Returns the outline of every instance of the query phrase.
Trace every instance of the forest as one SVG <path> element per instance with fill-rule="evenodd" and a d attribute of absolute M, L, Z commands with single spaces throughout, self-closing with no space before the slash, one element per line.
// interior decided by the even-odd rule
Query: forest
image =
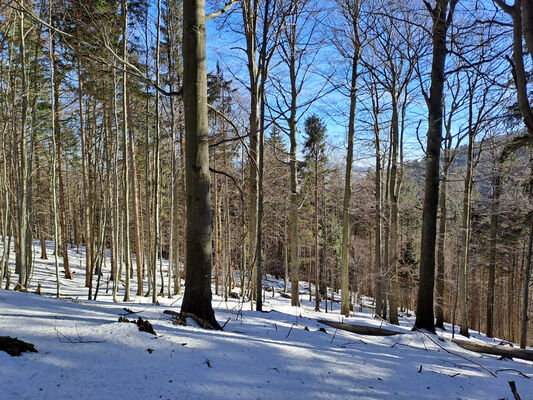
<path fill-rule="evenodd" d="M 36 291 L 36 268 L 44 259 L 53 261 L 45 277 L 56 283 L 46 294 L 60 298 L 66 281 L 83 272 L 83 298 L 93 301 L 109 291 L 113 302 L 180 300 L 182 319 L 188 316 L 215 330 L 224 326 L 212 307 L 213 298 L 237 301 L 243 307 L 261 312 L 270 297 L 279 296 L 297 307 L 307 300 L 317 312 L 350 316 L 366 301 L 376 319 L 399 326 L 401 317 L 415 315 L 412 328 L 436 333 L 450 324 L 465 338 L 476 332 L 518 344 L 523 349 L 533 345 L 532 257 L 533 227 L 533 102 L 531 93 L 533 58 L 533 2 L 526 0 L 242 0 L 232 1 L 176 0 L 4 0 L 0 2 L 0 285 L 4 290 Z"/>

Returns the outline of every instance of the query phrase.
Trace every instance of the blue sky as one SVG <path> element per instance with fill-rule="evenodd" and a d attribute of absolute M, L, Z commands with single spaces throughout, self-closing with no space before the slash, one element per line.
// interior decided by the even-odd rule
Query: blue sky
<path fill-rule="evenodd" d="M 244 85 L 247 80 L 247 73 L 244 49 L 244 36 L 240 32 L 243 23 L 237 5 L 232 15 L 220 17 L 207 22 L 207 50 L 208 68 L 211 72 L 219 62 L 227 79 L 233 79 L 234 84 L 239 90 L 243 109 L 246 109 L 248 95 Z M 331 146 L 332 156 L 340 163 L 344 162 L 346 141 L 348 110 L 348 98 L 337 91 L 333 91 L 312 105 L 307 114 L 316 113 L 325 121 L 328 129 L 328 142 Z M 421 159 L 424 155 L 421 144 L 425 146 L 427 125 L 427 108 L 416 79 L 411 88 L 411 103 L 408 108 L 406 117 L 404 143 L 405 159 Z M 302 101 L 316 93 L 323 86 L 323 81 L 319 74 L 327 74 L 336 68 L 334 77 L 339 81 L 346 75 L 346 62 L 330 42 L 326 41 L 323 45 L 313 67 L 317 74 L 313 75 L 301 97 Z M 369 166 L 374 164 L 373 135 L 370 124 L 370 116 L 363 111 L 369 104 L 367 96 L 359 89 L 354 158 L 356 165 Z M 427 91 L 429 88 L 430 57 L 426 57 L 423 73 L 422 83 Z M 469 11 L 467 1 L 458 10 L 458 15 L 465 19 L 474 16 L 476 11 Z M 383 114 L 381 128 L 385 146 L 389 127 L 387 113 Z M 457 132 L 465 126 L 465 113 L 459 115 L 451 130 Z M 283 76 L 287 74 L 285 65 L 279 65 L 271 71 L 271 75 Z M 504 65 L 499 67 L 501 71 L 500 81 L 505 82 L 509 77 L 509 72 Z M 419 8 L 420 18 L 428 18 L 427 10 Z M 300 149 L 303 140 L 300 134 L 299 145 Z M 300 127 L 303 127 L 304 116 L 300 121 Z M 330 11 L 328 17 L 335 17 L 334 13 Z M 326 17 L 324 25 L 326 31 L 328 22 Z M 275 94 L 272 91 L 269 95 L 271 100 Z M 332 5 L 329 0 L 321 4 Z M 386 97 L 381 101 L 387 106 Z M 213 11 L 215 7 L 210 7 L 207 12 Z M 451 56 L 447 59 L 451 66 Z M 362 85 L 361 78 L 358 86 Z"/>

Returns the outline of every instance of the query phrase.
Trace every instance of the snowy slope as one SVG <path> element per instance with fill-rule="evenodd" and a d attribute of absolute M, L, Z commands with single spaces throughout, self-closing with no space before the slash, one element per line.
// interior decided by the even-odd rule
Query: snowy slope
<path fill-rule="evenodd" d="M 160 305 L 152 305 L 149 298 L 134 297 L 131 303 L 113 303 L 103 284 L 98 301 L 86 301 L 87 291 L 84 287 L 84 272 L 79 267 L 84 254 L 71 251 L 71 258 L 75 277 L 73 281 L 61 280 L 64 298 L 56 301 L 53 258 L 44 262 L 38 260 L 32 283 L 33 290 L 39 281 L 43 286 L 44 296 L 0 290 L 0 336 L 12 336 L 34 344 L 39 352 L 14 357 L 0 351 L 0 400 L 37 399 L 225 399 L 305 400 L 312 399 L 513 399 L 508 382 L 514 380 L 523 400 L 533 397 L 533 362 L 500 360 L 496 357 L 469 352 L 451 343 L 449 330 L 435 336 L 410 331 L 412 318 L 401 318 L 403 335 L 384 337 L 369 337 L 340 331 L 317 323 L 318 317 L 341 321 L 338 310 L 328 314 L 313 312 L 314 304 L 305 300 L 300 308 L 290 307 L 290 301 L 279 296 L 266 298 L 266 313 L 250 312 L 250 303 L 243 305 L 233 298 L 227 302 L 215 295 L 213 302 L 219 323 L 227 322 L 223 332 L 206 331 L 194 326 L 175 326 L 163 311 L 168 308 L 179 312 L 181 295 L 171 299 L 159 298 Z M 135 325 L 116 322 L 119 316 L 127 314 L 124 307 L 137 312 L 129 318 L 140 316 L 153 324 L 158 337 L 139 331 Z M 380 326 L 381 322 L 372 319 L 370 312 L 364 309 L 343 321 Z M 479 340 L 489 341 L 481 335 L 472 334 Z"/>

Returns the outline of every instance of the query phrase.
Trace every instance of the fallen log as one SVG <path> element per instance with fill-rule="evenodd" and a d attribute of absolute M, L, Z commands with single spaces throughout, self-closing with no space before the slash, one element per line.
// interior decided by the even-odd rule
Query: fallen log
<path fill-rule="evenodd" d="M 393 330 L 391 330 L 379 327 L 375 327 L 337 322 L 324 320 L 318 320 L 319 323 L 327 325 L 332 327 L 338 329 L 344 330 L 349 332 L 363 335 L 378 336 L 389 336 L 401 334 L 404 334 L 404 332 Z"/>
<path fill-rule="evenodd" d="M 506 358 L 518 358 L 530 361 L 533 361 L 533 351 L 529 350 L 519 349 L 497 345 L 477 343 L 466 340 L 453 339 L 452 342 L 455 343 L 461 347 L 468 350 L 480 353 L 490 354 L 500 356 Z"/>
<path fill-rule="evenodd" d="M 281 290 L 278 290 L 278 294 L 279 293 L 281 297 L 289 299 L 291 299 L 291 295 Z"/>
<path fill-rule="evenodd" d="M 6 351 L 9 355 L 14 356 L 20 356 L 24 352 L 39 352 L 35 348 L 33 344 L 25 342 L 16 338 L 12 338 L 8 336 L 0 336 L 0 351 Z"/>

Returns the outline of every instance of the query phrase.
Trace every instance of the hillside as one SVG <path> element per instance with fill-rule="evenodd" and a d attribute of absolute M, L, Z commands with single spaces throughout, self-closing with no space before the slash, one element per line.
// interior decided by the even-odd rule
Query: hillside
<path fill-rule="evenodd" d="M 265 313 L 250 312 L 250 304 L 231 299 L 226 302 L 216 295 L 213 300 L 218 321 L 225 325 L 224 331 L 207 331 L 195 326 L 177 326 L 162 312 L 168 308 L 179 312 L 181 295 L 173 299 L 159 298 L 159 305 L 149 304 L 149 298 L 135 297 L 131 303 L 113 303 L 103 287 L 98 301 L 87 301 L 83 270 L 75 267 L 73 281 L 61 280 L 62 299 L 56 300 L 53 260 L 37 261 L 32 283 L 32 291 L 41 282 L 43 295 L 0 290 L 0 336 L 12 336 L 34 344 L 39 353 L 25 353 L 17 358 L 0 351 L 0 383 L 2 400 L 37 399 L 266 399 L 440 399 L 512 399 L 508 381 L 515 381 L 523 399 L 533 394 L 533 362 L 504 360 L 467 351 L 450 342 L 450 328 L 435 335 L 410 331 L 413 316 L 402 316 L 400 331 L 405 334 L 386 337 L 367 336 L 350 333 L 319 324 L 318 318 L 340 321 L 337 304 L 329 314 L 313 312 L 313 303 L 304 300 L 301 308 L 292 308 L 288 300 L 278 295 L 266 298 Z M 158 336 L 138 331 L 136 325 L 116 322 L 120 316 L 149 319 Z M 383 322 L 373 319 L 368 308 L 364 307 L 343 322 L 380 326 Z M 79 254 L 72 251 L 73 267 L 84 257 L 82 248 Z M 488 341 L 485 337 L 472 332 L 473 341 Z M 271 279 L 267 285 L 282 285 Z"/>

